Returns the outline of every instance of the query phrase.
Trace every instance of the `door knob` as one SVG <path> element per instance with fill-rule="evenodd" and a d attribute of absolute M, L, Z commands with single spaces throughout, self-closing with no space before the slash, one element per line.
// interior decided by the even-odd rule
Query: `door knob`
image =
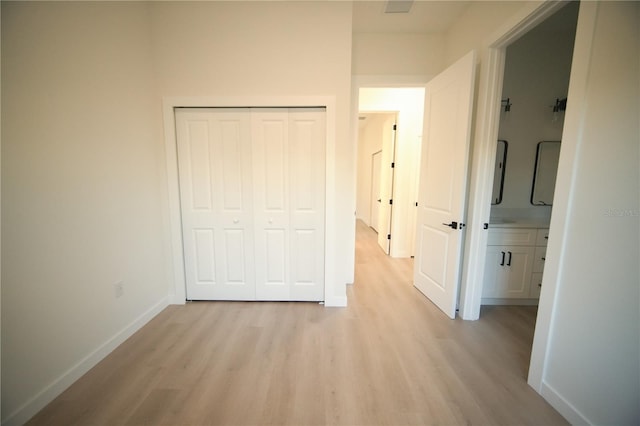
<path fill-rule="evenodd" d="M 377 202 L 381 202 L 381 199 L 377 199 Z"/>
<path fill-rule="evenodd" d="M 453 229 L 458 229 L 458 222 L 454 221 L 451 221 L 453 222 L 446 224 L 448 223 L 443 223 L 443 225 L 451 227 Z"/>

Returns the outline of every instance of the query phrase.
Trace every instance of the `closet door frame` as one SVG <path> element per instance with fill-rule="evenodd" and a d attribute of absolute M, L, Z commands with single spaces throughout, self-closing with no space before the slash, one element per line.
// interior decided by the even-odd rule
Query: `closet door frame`
<path fill-rule="evenodd" d="M 167 265 L 167 276 L 173 276 L 173 282 L 170 286 L 169 304 L 184 304 L 186 300 L 185 267 L 183 254 L 182 229 L 178 172 L 175 108 L 228 108 L 253 107 L 258 108 L 273 107 L 290 108 L 320 107 L 326 110 L 325 123 L 326 127 L 325 168 L 325 198 L 324 285 L 324 306 L 346 306 L 347 302 L 346 296 L 336 296 L 336 222 L 334 213 L 336 208 L 335 193 L 336 174 L 335 165 L 335 136 L 336 116 L 335 109 L 336 101 L 334 96 L 275 96 L 271 97 L 163 97 L 163 110 L 167 182 L 170 232 L 170 246 L 166 250 L 171 253 L 172 264 Z"/>

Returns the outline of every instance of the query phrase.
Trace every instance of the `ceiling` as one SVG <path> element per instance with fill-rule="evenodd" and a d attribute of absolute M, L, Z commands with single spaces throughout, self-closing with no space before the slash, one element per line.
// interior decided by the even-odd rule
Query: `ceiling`
<path fill-rule="evenodd" d="M 375 0 L 353 1 L 353 33 L 436 33 L 446 31 L 472 2 L 469 1 L 441 1 L 419 0 L 414 1 L 409 13 L 384 13 L 387 1 Z"/>

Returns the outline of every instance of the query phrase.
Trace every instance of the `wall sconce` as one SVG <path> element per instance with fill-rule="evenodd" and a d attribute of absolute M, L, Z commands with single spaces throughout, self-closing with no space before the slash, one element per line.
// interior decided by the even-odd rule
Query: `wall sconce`
<path fill-rule="evenodd" d="M 556 98 L 556 103 L 552 106 L 553 114 L 552 122 L 556 122 L 558 119 L 558 113 L 566 111 L 566 108 L 567 98 L 563 98 L 563 99 Z"/>
<path fill-rule="evenodd" d="M 504 107 L 504 112 L 509 112 L 511 108 L 512 104 L 510 101 L 510 98 L 506 98 L 508 99 L 502 99 L 501 102 L 501 108 Z"/>
<path fill-rule="evenodd" d="M 560 111 L 565 111 L 566 109 L 567 98 L 565 98 L 561 99 L 557 98 L 554 106 L 553 107 L 553 112 L 556 113 Z"/>

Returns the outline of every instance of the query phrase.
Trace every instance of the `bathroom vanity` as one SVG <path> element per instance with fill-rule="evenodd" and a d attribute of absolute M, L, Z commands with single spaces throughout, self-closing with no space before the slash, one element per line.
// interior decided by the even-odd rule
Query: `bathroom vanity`
<path fill-rule="evenodd" d="M 482 304 L 494 305 L 499 304 L 511 304 L 534 305 L 538 303 L 542 281 L 548 236 L 548 223 L 533 221 L 519 221 L 502 219 L 493 221 L 490 225 L 489 229 L 483 291 L 482 298 Z"/>

